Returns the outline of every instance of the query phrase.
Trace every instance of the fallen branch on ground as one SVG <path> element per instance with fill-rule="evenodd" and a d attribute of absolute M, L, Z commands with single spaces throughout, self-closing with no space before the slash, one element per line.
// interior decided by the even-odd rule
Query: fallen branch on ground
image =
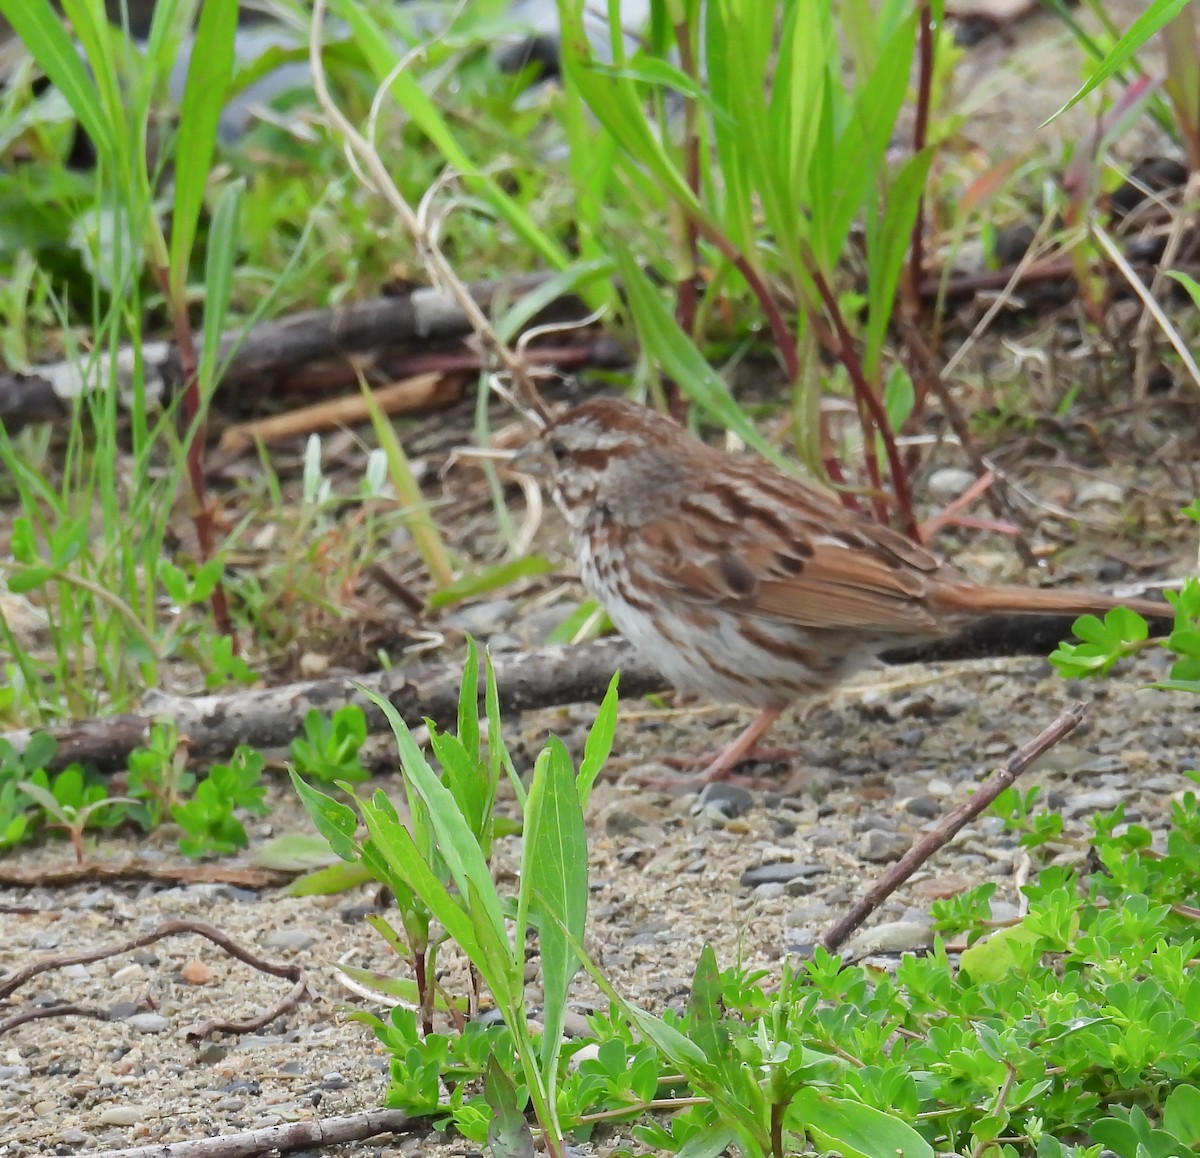
<path fill-rule="evenodd" d="M 264 888 L 285 884 L 296 877 L 296 872 L 266 868 L 191 863 L 151 862 L 137 858 L 119 861 L 111 860 L 67 864 L 59 866 L 30 865 L 25 866 L 6 860 L 0 862 L 0 888 L 51 888 L 98 882 L 135 882 L 150 881 L 175 885 L 224 884 L 247 889 Z"/>
<path fill-rule="evenodd" d="M 249 1158 L 261 1154 L 306 1149 L 324 1153 L 328 1147 L 406 1131 L 412 1124 L 408 1116 L 400 1110 L 376 1109 L 340 1117 L 311 1121 L 285 1123 L 234 1134 L 168 1144 L 158 1144 L 93 1153 L 89 1158 Z"/>
<path fill-rule="evenodd" d="M 371 731 L 386 731 L 386 721 L 356 684 L 387 698 L 410 725 L 428 717 L 443 725 L 456 719 L 461 665 L 452 661 L 353 676 L 340 676 L 247 691 L 241 690 L 192 698 L 149 692 L 140 712 L 79 720 L 46 728 L 11 731 L 0 736 L 22 753 L 35 731 L 48 731 L 59 744 L 50 772 L 79 761 L 107 772 L 124 770 L 130 751 L 147 743 L 152 725 L 159 720 L 171 720 L 189 745 L 191 759 L 210 762 L 229 756 L 240 743 L 263 748 L 283 747 L 303 731 L 304 717 L 311 708 L 330 713 L 351 702 L 364 708 Z M 668 690 L 668 682 L 622 639 L 608 639 L 585 644 L 493 656 L 502 713 L 508 714 L 568 704 L 600 701 L 614 672 L 620 670 L 622 697 L 631 698 Z M 1000 656 L 1048 654 L 1061 640 L 1070 638 L 1073 616 L 995 616 L 982 619 L 961 635 L 924 646 L 884 653 L 888 664 L 928 663 Z M 1174 614 L 1165 603 L 1162 624 L 1169 628 Z"/>
<path fill-rule="evenodd" d="M 967 824 L 979 815 L 1008 787 L 1039 758 L 1077 727 L 1086 713 L 1089 704 L 1077 701 L 1062 712 L 1057 719 L 1034 739 L 1022 747 L 965 802 L 946 816 L 887 871 L 847 913 L 828 930 L 821 943 L 828 952 L 836 952 L 871 913 L 924 863 L 955 836 Z"/>
<path fill-rule="evenodd" d="M 333 309 L 307 311 L 253 327 L 249 332 L 231 331 L 222 335 L 218 363 L 227 365 L 220 389 L 252 382 L 258 391 L 268 392 L 270 379 L 294 368 L 307 366 L 324 359 L 470 334 L 471 325 L 451 294 L 423 286 L 403 295 L 356 302 Z M 72 411 L 70 401 L 112 378 L 108 355 L 98 354 L 93 361 L 84 358 L 33 367 L 28 374 L 0 372 L 0 423 L 12 434 L 30 423 L 68 420 Z M 170 341 L 146 342 L 142 348 L 146 394 L 153 399 L 182 381 L 176 355 Z M 552 273 L 536 273 L 471 284 L 467 289 L 481 307 L 505 298 L 518 299 L 547 282 Z M 131 382 L 138 362 L 131 347 L 124 347 L 115 356 L 117 376 L 124 385 Z"/>

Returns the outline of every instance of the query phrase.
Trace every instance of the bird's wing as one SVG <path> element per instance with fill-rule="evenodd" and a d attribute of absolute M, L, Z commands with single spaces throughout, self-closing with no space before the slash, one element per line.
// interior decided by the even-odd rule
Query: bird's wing
<path fill-rule="evenodd" d="M 680 525 L 657 524 L 647 545 L 662 562 L 659 575 L 675 597 L 691 603 L 725 606 L 752 615 L 806 627 L 877 629 L 915 635 L 941 634 L 946 629 L 926 603 L 935 576 L 948 570 L 934 554 L 889 529 L 814 500 L 804 487 L 805 517 L 788 519 L 787 535 L 780 535 L 778 516 L 762 522 L 749 513 L 737 526 L 726 527 L 720 543 L 711 535 L 703 545 Z"/>

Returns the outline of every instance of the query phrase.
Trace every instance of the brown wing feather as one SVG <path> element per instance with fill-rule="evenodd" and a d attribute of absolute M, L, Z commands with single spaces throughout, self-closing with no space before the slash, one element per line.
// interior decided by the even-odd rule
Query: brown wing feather
<path fill-rule="evenodd" d="M 787 539 L 750 517 L 726 526 L 719 542 L 699 551 L 695 540 L 690 540 L 691 555 L 685 554 L 685 544 L 667 522 L 641 530 L 654 554 L 665 562 L 659 575 L 683 601 L 729 607 L 751 615 L 814 628 L 870 628 L 922 635 L 945 630 L 925 603 L 931 578 L 945 576 L 949 570 L 936 556 L 894 532 L 863 519 L 848 520 L 841 510 L 827 528 L 817 525 L 789 526 Z M 824 503 L 809 503 L 809 513 L 820 518 Z"/>

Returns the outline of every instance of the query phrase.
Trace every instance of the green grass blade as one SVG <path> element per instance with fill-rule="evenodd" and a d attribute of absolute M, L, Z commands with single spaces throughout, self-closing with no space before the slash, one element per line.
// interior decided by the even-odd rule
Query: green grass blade
<path fill-rule="evenodd" d="M 1053 121 L 1114 75 L 1150 40 L 1152 36 L 1180 14 L 1188 6 L 1188 0 L 1154 0 L 1106 55 L 1088 79 L 1069 100 L 1046 120 L 1040 128 Z"/>
<path fill-rule="evenodd" d="M 658 289 L 651 283 L 634 258 L 623 246 L 616 246 L 616 262 L 645 353 L 660 363 L 664 370 L 696 404 L 782 469 L 790 472 L 794 469 L 779 452 L 762 438 L 737 405 L 725 384 L 678 325 L 660 297 Z"/>
<path fill-rule="evenodd" d="M 99 154 L 110 161 L 116 156 L 113 126 L 105 115 L 96 83 L 90 77 L 83 61 L 67 34 L 60 19 L 47 0 L 0 0 L 0 12 L 6 17 L 21 41 L 47 76 L 66 99 L 75 115 L 95 145 Z"/>
<path fill-rule="evenodd" d="M 587 737 L 576 783 L 581 808 L 585 808 L 595 781 L 611 751 L 617 722 L 619 672 L 614 674 Z"/>
<path fill-rule="evenodd" d="M 185 88 L 176 143 L 174 197 L 170 244 L 170 265 L 172 288 L 178 302 L 182 301 L 186 289 L 188 266 L 208 180 L 216 139 L 218 122 L 234 68 L 234 43 L 238 7 L 237 0 L 206 0 L 201 10 Z"/>
<path fill-rule="evenodd" d="M 208 235 L 206 258 L 204 326 L 201 345 L 199 375 L 203 398 L 209 398 L 216 383 L 222 336 L 228 313 L 238 255 L 240 214 L 245 182 L 240 179 L 225 186 L 217 198 Z"/>

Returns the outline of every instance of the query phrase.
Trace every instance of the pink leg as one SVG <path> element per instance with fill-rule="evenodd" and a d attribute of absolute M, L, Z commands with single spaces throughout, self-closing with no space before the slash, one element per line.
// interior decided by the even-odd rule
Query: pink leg
<path fill-rule="evenodd" d="M 695 784 L 705 784 L 726 779 L 734 768 L 742 761 L 780 716 L 783 708 L 771 708 L 763 711 L 693 779 Z"/>

